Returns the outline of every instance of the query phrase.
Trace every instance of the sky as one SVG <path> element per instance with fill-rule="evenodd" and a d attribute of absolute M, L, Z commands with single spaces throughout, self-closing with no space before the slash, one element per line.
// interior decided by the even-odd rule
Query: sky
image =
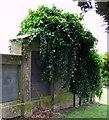
<path fill-rule="evenodd" d="M 38 6 L 43 4 L 48 6 L 49 7 L 53 5 L 53 4 L 59 8 L 60 8 L 67 12 L 73 12 L 79 14 L 81 11 L 79 7 L 78 8 L 76 1 L 75 3 L 70 0 L 1 0 L 0 3 L 0 38 L 0 53 L 9 53 L 9 47 L 8 49 L 9 43 L 9 39 L 14 38 L 17 34 L 18 33 L 20 24 L 23 19 L 28 15 L 28 11 L 29 9 L 36 10 Z M 99 41 L 97 47 L 99 53 L 103 53 L 107 51 L 107 35 L 105 32 L 105 27 L 107 26 L 101 27 L 104 24 L 103 21 L 99 15 L 98 16 L 94 10 L 90 10 L 92 11 L 87 12 L 84 17 L 84 21 L 83 23 L 93 34 Z"/>

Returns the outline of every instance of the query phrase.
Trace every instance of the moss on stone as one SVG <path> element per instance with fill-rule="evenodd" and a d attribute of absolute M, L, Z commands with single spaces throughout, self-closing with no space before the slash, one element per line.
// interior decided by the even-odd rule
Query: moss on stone
<path fill-rule="evenodd" d="M 51 96 L 44 96 L 40 97 L 37 97 L 32 100 L 32 101 L 34 104 L 34 106 L 41 106 L 45 108 L 51 108 Z"/>
<path fill-rule="evenodd" d="M 72 105 L 72 93 L 67 92 L 62 94 L 57 94 L 55 97 L 55 106 L 60 107 L 58 108 L 63 108 L 68 107 Z"/>
<path fill-rule="evenodd" d="M 25 114 L 31 112 L 33 108 L 33 103 L 31 102 L 29 102 L 25 104 L 24 109 Z"/>
<path fill-rule="evenodd" d="M 43 96 L 45 97 L 41 97 L 41 102 L 43 107 L 48 108 L 50 109 L 51 107 L 51 102 L 52 104 L 51 100 L 51 96 Z"/>

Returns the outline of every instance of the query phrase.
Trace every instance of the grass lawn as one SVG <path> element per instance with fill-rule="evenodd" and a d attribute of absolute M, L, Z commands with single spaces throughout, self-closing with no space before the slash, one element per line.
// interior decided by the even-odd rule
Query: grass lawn
<path fill-rule="evenodd" d="M 107 105 L 99 104 L 101 105 L 93 105 L 81 108 L 78 108 L 73 110 L 69 113 L 62 117 L 63 119 L 66 118 L 107 118 Z"/>
<path fill-rule="evenodd" d="M 108 89 L 104 88 L 102 98 L 100 102 L 100 104 L 93 104 L 88 106 L 77 108 L 72 109 L 72 111 L 63 116 L 62 117 L 63 120 L 66 118 L 107 118 L 107 90 Z"/>

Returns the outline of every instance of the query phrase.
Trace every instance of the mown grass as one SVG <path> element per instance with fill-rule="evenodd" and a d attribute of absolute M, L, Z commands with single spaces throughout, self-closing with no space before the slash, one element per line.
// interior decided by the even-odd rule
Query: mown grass
<path fill-rule="evenodd" d="M 107 118 L 107 105 L 100 104 L 98 105 L 93 105 L 81 108 L 76 108 L 78 109 L 73 110 L 69 113 L 62 117 L 63 118 Z"/>
<path fill-rule="evenodd" d="M 102 97 L 100 103 L 101 104 L 95 104 L 83 107 L 75 108 L 77 109 L 72 109 L 72 111 L 68 113 L 63 116 L 62 115 L 62 120 L 64 120 L 66 118 L 109 118 L 107 116 L 109 113 L 106 112 L 109 110 L 107 110 L 109 107 L 107 107 L 107 92 L 106 88 L 104 88 Z"/>

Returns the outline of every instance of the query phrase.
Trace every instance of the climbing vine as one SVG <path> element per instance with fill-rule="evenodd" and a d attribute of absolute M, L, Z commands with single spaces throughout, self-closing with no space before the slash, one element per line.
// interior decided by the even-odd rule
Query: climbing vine
<path fill-rule="evenodd" d="M 91 32 L 85 29 L 81 23 L 82 18 L 83 17 L 76 14 L 71 13 L 67 13 L 62 10 L 58 9 L 54 6 L 51 8 L 49 8 L 45 6 L 41 6 L 36 10 L 29 10 L 29 14 L 28 15 L 21 23 L 20 30 L 18 34 L 19 35 L 27 34 L 31 34 L 30 38 L 25 42 L 21 43 L 22 44 L 24 48 L 30 44 L 38 34 L 40 38 L 40 60 L 42 68 L 42 79 L 52 81 L 59 81 L 57 80 L 69 81 L 70 89 L 73 93 L 77 94 L 80 98 L 88 99 L 96 94 L 99 98 L 101 96 L 102 90 L 100 67 L 101 67 L 101 61 L 99 56 L 94 48 L 95 44 L 97 43 L 97 39 L 93 36 Z M 16 40 L 20 43 L 22 41 Z"/>

